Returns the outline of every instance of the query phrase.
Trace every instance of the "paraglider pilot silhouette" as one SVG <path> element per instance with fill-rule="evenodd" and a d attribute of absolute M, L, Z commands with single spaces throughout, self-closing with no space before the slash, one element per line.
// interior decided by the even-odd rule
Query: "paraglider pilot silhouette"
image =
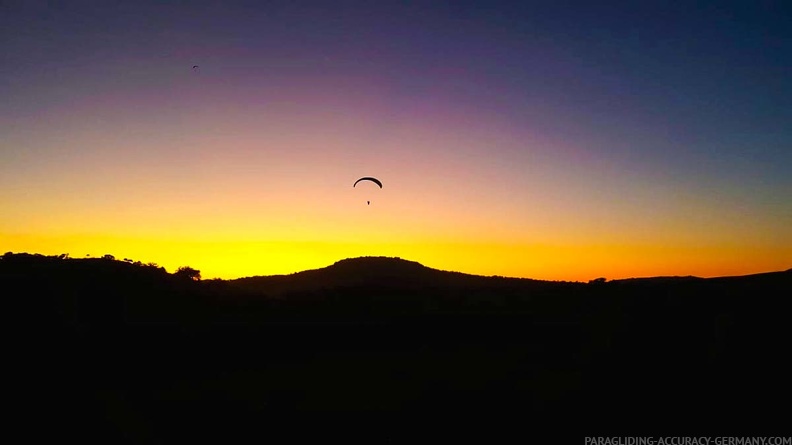
<path fill-rule="evenodd" d="M 374 183 L 380 187 L 378 188 L 382 188 L 382 184 L 378 179 L 371 177 L 363 177 L 359 179 L 353 184 L 353 187 L 356 187 L 359 182 L 364 181 L 370 181 Z M 367 201 L 367 205 L 370 205 L 370 201 Z"/>

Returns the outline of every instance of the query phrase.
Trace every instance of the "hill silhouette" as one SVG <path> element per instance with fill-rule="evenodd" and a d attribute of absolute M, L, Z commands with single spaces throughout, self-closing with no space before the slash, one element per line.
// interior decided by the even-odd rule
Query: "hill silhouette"
<path fill-rule="evenodd" d="M 277 293 L 300 290 L 314 290 L 328 287 L 347 286 L 361 286 L 394 285 L 406 287 L 416 287 L 432 285 L 457 285 L 479 281 L 482 277 L 454 272 L 442 271 L 426 267 L 417 262 L 387 257 L 363 257 L 342 260 L 324 268 L 299 272 L 289 275 L 248 277 L 232 281 L 248 289 L 257 289 Z"/>
<path fill-rule="evenodd" d="M 346 286 L 374 286 L 383 284 L 410 287 L 437 286 L 461 286 L 500 282 L 518 282 L 537 281 L 515 278 L 489 277 L 432 269 L 417 262 L 389 257 L 361 257 L 342 260 L 324 268 L 299 272 L 289 275 L 249 277 L 232 281 L 247 288 L 278 291 L 304 289 L 319 289 L 323 287 Z"/>
<path fill-rule="evenodd" d="M 493 310 L 499 307 L 505 310 L 516 310 L 519 297 L 531 297 L 548 290 L 559 291 L 581 285 L 581 283 L 566 283 L 502 277 L 488 277 L 434 269 L 424 266 L 417 262 L 387 257 L 363 257 L 342 260 L 324 268 L 299 272 L 289 275 L 248 277 L 229 281 L 233 287 L 247 293 L 263 295 L 287 303 L 312 302 L 312 309 L 319 309 L 319 304 L 328 303 L 322 310 L 335 311 L 343 308 L 376 311 L 381 308 L 380 315 L 398 312 L 396 306 L 423 314 L 447 311 L 457 312 L 471 310 L 479 313 L 486 308 Z M 527 291 L 531 294 L 518 295 Z"/>
<path fill-rule="evenodd" d="M 584 429 L 589 433 L 623 431 L 624 425 L 652 432 L 693 427 L 723 434 L 744 433 L 749 425 L 767 434 L 786 422 L 785 411 L 773 408 L 791 395 L 786 360 L 792 271 L 720 278 L 662 277 L 581 283 L 478 276 L 432 269 L 415 262 L 395 258 L 369 257 L 343 260 L 324 268 L 287 275 L 226 280 L 199 280 L 198 270 L 185 268 L 171 274 L 157 265 L 106 257 L 93 259 L 7 253 L 0 258 L 0 283 L 7 306 L 6 323 L 18 338 L 14 370 L 26 389 L 18 408 L 38 424 L 47 423 L 62 436 L 86 434 L 115 442 L 167 442 L 183 440 L 186 434 L 227 441 L 232 430 L 256 435 L 262 420 L 321 413 L 376 414 L 399 420 L 402 426 L 441 414 L 457 422 L 530 421 L 535 428 L 555 419 Z"/>

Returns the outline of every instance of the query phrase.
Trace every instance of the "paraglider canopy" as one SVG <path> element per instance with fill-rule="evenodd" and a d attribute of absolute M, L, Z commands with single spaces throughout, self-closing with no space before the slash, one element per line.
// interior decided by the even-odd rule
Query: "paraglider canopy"
<path fill-rule="evenodd" d="M 370 181 L 375 183 L 376 184 L 381 188 L 383 187 L 381 182 L 377 179 L 372 177 L 363 177 L 359 179 L 353 184 L 354 188 L 359 182 L 364 181 Z"/>

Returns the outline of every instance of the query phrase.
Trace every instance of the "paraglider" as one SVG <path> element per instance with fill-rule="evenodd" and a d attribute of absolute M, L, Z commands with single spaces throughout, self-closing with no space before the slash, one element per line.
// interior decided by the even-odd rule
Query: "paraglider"
<path fill-rule="evenodd" d="M 367 180 L 373 182 L 379 186 L 381 188 L 383 187 L 381 182 L 377 179 L 372 177 L 363 177 L 359 179 L 353 184 L 353 188 L 354 187 L 361 181 Z"/>
<path fill-rule="evenodd" d="M 383 188 L 381 181 L 375 178 L 371 177 L 363 177 L 359 179 L 353 184 L 353 187 L 356 187 L 357 184 L 362 181 L 370 181 L 374 183 L 380 187 L 378 188 Z M 367 201 L 367 205 L 370 205 L 370 201 L 368 199 Z"/>

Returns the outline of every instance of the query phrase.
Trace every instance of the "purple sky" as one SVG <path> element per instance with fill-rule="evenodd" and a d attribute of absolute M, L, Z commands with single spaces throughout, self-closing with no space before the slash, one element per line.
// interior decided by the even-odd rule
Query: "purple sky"
<path fill-rule="evenodd" d="M 44 2 L 11 0 L 0 3 L 0 239 L 11 250 L 99 249 L 98 244 L 74 242 L 74 236 L 128 237 L 106 246 L 156 258 L 196 257 L 195 251 L 155 243 L 179 235 L 194 243 L 211 242 L 213 255 L 250 272 L 265 253 L 239 253 L 223 241 L 354 243 L 368 248 L 328 248 L 301 263 L 282 246 L 280 262 L 299 269 L 358 253 L 395 253 L 446 268 L 553 278 L 577 278 L 596 272 L 592 262 L 602 262 L 603 274 L 737 273 L 792 266 L 792 6 L 787 2 L 700 3 L 602 2 L 236 2 Z M 349 185 L 359 176 L 379 176 L 386 185 L 375 217 L 358 227 L 348 208 Z M 206 275 L 233 276 L 210 259 L 200 259 Z M 457 260 L 459 249 L 487 258 L 488 264 Z M 134 250 L 133 235 L 153 244 L 146 250 Z M 543 267 L 536 255 L 554 259 Z"/>

